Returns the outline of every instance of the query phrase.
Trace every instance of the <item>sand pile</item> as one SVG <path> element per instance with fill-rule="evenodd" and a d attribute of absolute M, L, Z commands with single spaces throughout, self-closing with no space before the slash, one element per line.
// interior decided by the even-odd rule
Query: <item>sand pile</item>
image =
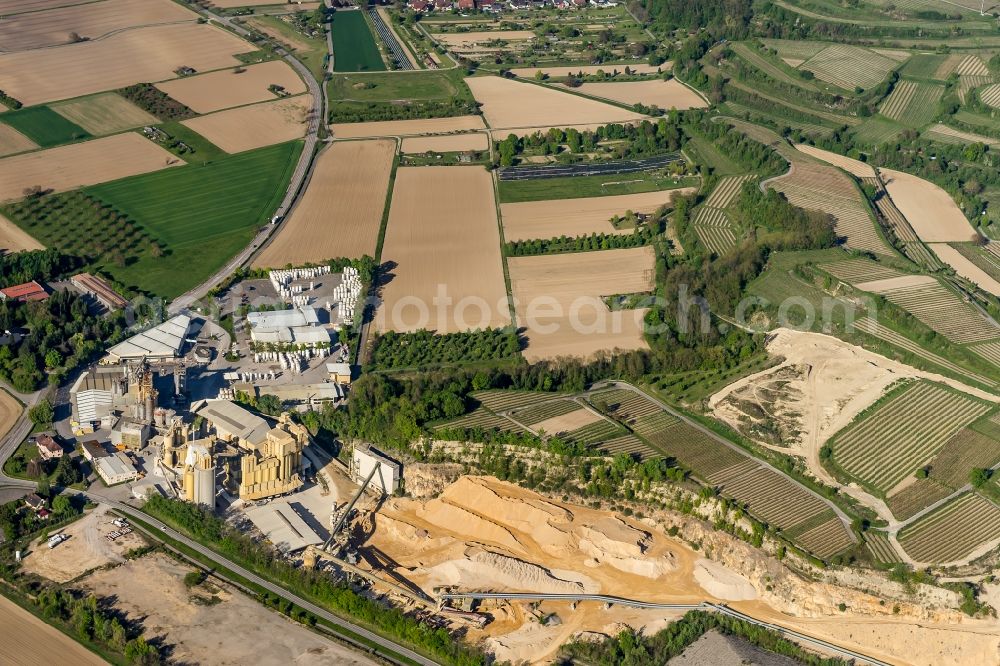
<path fill-rule="evenodd" d="M 757 598 L 756 590 L 749 580 L 718 563 L 707 559 L 701 558 L 695 563 L 694 576 L 699 585 L 714 597 L 727 601 L 743 601 L 752 600 Z"/>
<path fill-rule="evenodd" d="M 466 550 L 464 559 L 449 560 L 415 573 L 427 575 L 428 584 L 434 586 L 458 586 L 464 588 L 473 588 L 483 591 L 519 591 L 560 594 L 578 594 L 596 591 L 599 587 L 594 581 L 574 572 L 559 572 L 573 577 L 573 581 L 558 577 L 549 569 L 514 558 L 475 547 Z"/>
<path fill-rule="evenodd" d="M 416 510 L 417 516 L 428 522 L 446 529 L 458 530 L 476 540 L 500 545 L 513 552 L 524 553 L 525 549 L 515 536 L 506 528 L 473 512 L 440 499 L 436 499 L 428 502 Z"/>

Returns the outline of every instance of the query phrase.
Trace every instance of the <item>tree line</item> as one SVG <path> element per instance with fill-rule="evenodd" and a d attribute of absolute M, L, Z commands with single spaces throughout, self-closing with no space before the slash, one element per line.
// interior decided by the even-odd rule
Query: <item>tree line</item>
<path fill-rule="evenodd" d="M 595 233 L 588 235 L 572 237 L 564 235 L 557 238 L 545 239 L 536 239 L 506 242 L 504 250 L 507 256 L 526 256 L 631 248 L 649 245 L 656 234 L 653 229 L 643 226 L 637 228 L 630 234 Z"/>
<path fill-rule="evenodd" d="M 388 331 L 374 338 L 371 353 L 371 365 L 376 369 L 411 368 L 437 364 L 477 362 L 512 358 L 520 351 L 521 345 L 516 331 L 512 327 L 500 328 L 488 328 L 471 331 L 440 334 L 426 330 L 404 333 Z"/>

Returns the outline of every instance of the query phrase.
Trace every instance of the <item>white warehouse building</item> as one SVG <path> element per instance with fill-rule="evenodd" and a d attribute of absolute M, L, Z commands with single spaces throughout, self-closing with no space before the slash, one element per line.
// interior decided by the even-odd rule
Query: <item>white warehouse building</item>
<path fill-rule="evenodd" d="M 313 306 L 300 306 L 293 309 L 273 311 L 251 312 L 247 314 L 247 321 L 250 327 L 251 338 L 254 343 L 284 345 L 304 345 L 308 347 L 326 346 L 332 341 L 330 335 L 325 327 L 319 325 L 319 319 Z"/>

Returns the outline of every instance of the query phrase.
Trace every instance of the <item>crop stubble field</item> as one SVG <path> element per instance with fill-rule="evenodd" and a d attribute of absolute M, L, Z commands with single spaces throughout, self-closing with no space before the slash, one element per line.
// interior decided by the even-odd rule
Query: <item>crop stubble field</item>
<path fill-rule="evenodd" d="M 489 138 L 485 132 L 470 132 L 468 133 L 438 136 L 408 137 L 401 140 L 401 152 L 408 154 L 417 154 L 430 151 L 441 152 L 485 151 L 489 149 Z"/>
<path fill-rule="evenodd" d="M 226 152 L 236 153 L 285 142 L 303 137 L 306 132 L 308 114 L 313 113 L 313 99 L 309 94 L 230 109 L 186 120 L 181 124 L 198 133 Z"/>
<path fill-rule="evenodd" d="M 97 95 L 51 105 L 52 110 L 81 127 L 93 136 L 102 136 L 142 126 L 158 124 L 160 120 L 115 93 L 103 93 Z"/>
<path fill-rule="evenodd" d="M 611 100 L 630 105 L 639 103 L 647 105 L 654 105 L 666 110 L 672 109 L 683 110 L 708 107 L 706 101 L 699 95 L 676 79 L 665 81 L 654 79 L 649 81 L 627 82 L 606 82 L 584 83 L 576 89 L 585 94 Z"/>
<path fill-rule="evenodd" d="M 442 333 L 462 331 L 471 328 L 500 327 L 510 324 L 492 179 L 483 167 L 411 167 L 397 169 L 382 256 L 383 262 L 392 262 L 391 278 L 383 288 L 383 302 L 375 322 L 381 330 L 411 331 L 424 328 Z M 438 309 L 433 303 L 440 288 L 445 288 L 452 303 Z M 427 308 L 428 317 L 424 317 L 411 304 L 416 303 Z"/>
<path fill-rule="evenodd" d="M 320 154 L 305 193 L 278 234 L 254 263 L 258 266 L 280 267 L 289 263 L 300 265 L 306 262 L 317 262 L 341 256 L 356 257 L 375 254 L 395 151 L 395 142 L 387 139 L 336 142 Z"/>
<path fill-rule="evenodd" d="M 12 127 L 0 122 L 0 157 L 26 151 L 32 150 L 38 147 L 36 143 Z"/>
<path fill-rule="evenodd" d="M 903 215 L 921 240 L 925 242 L 963 242 L 971 240 L 975 233 L 965 216 L 948 193 L 938 186 L 926 180 L 904 172 L 883 168 L 879 170 L 885 183 L 885 187 L 894 204 Z"/>
<path fill-rule="evenodd" d="M 276 99 L 274 94 L 268 88 L 272 85 L 280 85 L 289 96 L 306 92 L 306 85 L 285 61 L 275 60 L 228 70 L 224 70 L 162 82 L 156 85 L 161 91 L 200 114 L 210 113 L 222 109 Z"/>
<path fill-rule="evenodd" d="M 394 136 L 415 136 L 431 134 L 444 134 L 474 130 L 484 129 L 485 125 L 481 116 L 471 115 L 465 116 L 423 119 L 388 121 L 378 121 L 354 123 L 335 123 L 331 125 L 331 130 L 335 138 L 343 139 Z"/>
<path fill-rule="evenodd" d="M 0 594 L 0 634 L 4 637 L 0 644 L 0 662 L 22 666 L 48 666 L 52 664 L 67 663 L 82 666 L 103 666 L 106 662 L 71 638 L 15 604 Z"/>

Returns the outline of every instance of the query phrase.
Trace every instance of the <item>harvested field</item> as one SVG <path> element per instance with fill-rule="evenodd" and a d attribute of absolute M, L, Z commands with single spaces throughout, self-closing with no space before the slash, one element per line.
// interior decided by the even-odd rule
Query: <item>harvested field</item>
<path fill-rule="evenodd" d="M 22 666 L 50 666 L 54 664 L 72 664 L 76 666 L 104 666 L 107 662 L 68 636 L 12 602 L 4 596 L 0 594 L 0 634 L 4 637 L 0 644 L 0 663 Z"/>
<path fill-rule="evenodd" d="M 875 262 L 865 258 L 855 258 L 831 263 L 819 264 L 818 268 L 849 284 L 854 284 L 896 278 L 906 275 L 898 270 Z"/>
<path fill-rule="evenodd" d="M 1000 538 L 1000 509 L 990 501 L 973 493 L 967 493 L 904 529 L 899 535 L 900 544 L 913 559 L 922 563 L 936 563 L 940 564 L 960 561 L 970 557 L 985 544 Z"/>
<path fill-rule="evenodd" d="M 875 169 L 870 165 L 864 162 L 806 144 L 793 144 L 796 149 L 810 156 L 840 168 L 858 178 L 876 178 Z"/>
<path fill-rule="evenodd" d="M 103 136 L 142 126 L 158 124 L 160 120 L 114 93 L 105 93 L 68 102 L 49 105 L 53 111 L 81 127 L 93 136 Z"/>
<path fill-rule="evenodd" d="M 836 435 L 833 442 L 833 455 L 838 465 L 854 477 L 882 492 L 887 492 L 933 458 L 953 436 L 989 410 L 988 405 L 934 383 L 919 381 L 907 386 L 853 424 Z"/>
<path fill-rule="evenodd" d="M 318 262 L 341 256 L 351 257 L 374 256 L 385 205 L 395 150 L 395 141 L 383 139 L 334 143 L 320 154 L 304 195 L 277 234 L 253 264 L 260 267 L 281 267 L 287 264 L 300 265 L 307 262 Z"/>
<path fill-rule="evenodd" d="M 610 74 L 616 71 L 623 72 L 627 66 L 632 73 L 643 74 L 656 73 L 669 70 L 672 66 L 672 62 L 666 62 L 659 66 L 652 66 L 647 63 L 612 64 L 569 66 L 547 66 L 516 68 L 510 70 L 515 76 L 529 78 L 534 77 L 539 70 L 551 78 L 564 77 L 579 74 L 596 74 L 603 71 Z"/>
<path fill-rule="evenodd" d="M 183 162 L 156 144 L 135 133 L 127 133 L 10 157 L 0 161 L 0 202 L 22 198 L 25 188 L 38 186 L 60 192 L 181 165 Z"/>
<path fill-rule="evenodd" d="M 934 279 L 934 283 L 883 290 L 881 294 L 890 301 L 909 312 L 929 327 L 952 341 L 960 344 L 982 342 L 1000 337 L 1000 329 L 990 322 L 977 310 L 944 284 Z"/>
<path fill-rule="evenodd" d="M 146 81 L 158 81 L 175 78 L 175 70 L 184 65 L 201 72 L 241 64 L 233 55 L 254 50 L 253 46 L 213 25 L 192 24 L 164 25 L 124 31 L 98 41 L 84 42 L 34 51 L 0 55 L 0 88 L 27 106 L 115 89 Z"/>
<path fill-rule="evenodd" d="M 925 242 L 966 242 L 977 236 L 965 216 L 951 197 L 945 190 L 928 181 L 904 172 L 882 168 L 880 171 L 891 199 L 921 240 Z"/>
<path fill-rule="evenodd" d="M 0 215 L 0 254 L 14 253 L 26 250 L 35 250 L 44 249 L 44 246 L 2 215 Z"/>
<path fill-rule="evenodd" d="M 827 47 L 804 62 L 798 69 L 812 71 L 816 77 L 828 83 L 850 90 L 859 87 L 866 89 L 877 85 L 899 64 L 893 59 L 864 48 L 843 44 L 835 44 Z"/>
<path fill-rule="evenodd" d="M 952 267 L 958 275 L 970 281 L 983 290 L 995 296 L 1000 297 L 1000 282 L 970 260 L 955 248 L 945 243 L 931 243 L 927 246 L 946 264 Z"/>
<path fill-rule="evenodd" d="M 272 85 L 281 86 L 288 95 L 296 95 L 306 92 L 306 85 L 290 66 L 282 60 L 275 60 L 229 70 L 225 70 L 163 82 L 156 85 L 161 91 L 200 114 L 209 113 L 223 109 L 275 99 L 276 95 L 268 89 Z"/>
<path fill-rule="evenodd" d="M 0 157 L 36 149 L 39 146 L 33 141 L 12 127 L 0 122 Z"/>
<path fill-rule="evenodd" d="M 925 83 L 917 83 L 909 81 L 900 81 L 886 100 L 880 106 L 879 111 L 885 116 L 910 127 L 920 127 L 933 120 L 937 113 L 937 105 L 944 91 L 943 86 Z"/>
<path fill-rule="evenodd" d="M 614 229 L 609 220 L 616 215 L 623 215 L 630 210 L 636 213 L 651 213 L 670 202 L 675 196 L 693 193 L 695 188 L 680 189 L 636 194 L 500 204 L 505 241 L 557 238 L 564 235 L 571 237 L 595 233 L 630 234 L 634 229 Z"/>
<path fill-rule="evenodd" d="M 605 82 L 585 83 L 574 89 L 585 94 L 630 105 L 642 104 L 668 110 L 672 109 L 683 110 L 708 107 L 707 101 L 675 78 L 668 81 L 654 79 L 649 81 L 627 82 Z"/>
<path fill-rule="evenodd" d="M 1000 146 L 1000 140 L 990 137 L 961 130 L 950 127 L 941 123 L 937 123 L 923 132 L 923 136 L 942 143 L 959 145 L 963 145 L 971 143 L 981 143 L 993 147 Z"/>
<path fill-rule="evenodd" d="M 21 51 L 72 43 L 71 32 L 90 40 L 97 40 L 111 33 L 137 26 L 147 26 L 197 20 L 196 14 L 169 0 L 101 0 L 103 1 L 51 9 L 46 11 L 17 14 L 0 21 L 0 50 L 7 52 Z"/>
<path fill-rule="evenodd" d="M 506 79 L 496 76 L 466 78 L 465 81 L 476 100 L 482 104 L 483 115 L 492 129 L 535 127 L 564 127 L 576 124 L 603 123 L 639 120 L 646 116 L 610 105 L 561 92 L 543 86 Z"/>
<path fill-rule="evenodd" d="M 651 247 L 543 256 L 513 257 L 507 260 L 519 325 L 527 327 L 528 346 L 523 355 L 530 361 L 563 356 L 590 357 L 601 351 L 645 349 L 647 345 L 643 335 L 645 309 L 611 312 L 601 297 L 610 295 L 649 292 L 653 287 L 654 257 Z"/>
<path fill-rule="evenodd" d="M 543 432 L 550 435 L 561 435 L 598 423 L 607 423 L 600 416 L 588 409 L 580 408 L 569 413 L 549 418 L 533 425 L 533 429 L 537 432 Z"/>
<path fill-rule="evenodd" d="M 427 328 L 441 333 L 510 325 L 509 309 L 504 279 L 492 177 L 482 167 L 411 167 L 397 170 L 383 252 L 381 260 L 392 262 L 391 277 L 382 290 L 383 303 L 377 316 L 379 330 L 412 331 Z M 443 290 L 453 305 L 437 304 L 434 299 Z"/>
<path fill-rule="evenodd" d="M 183 125 L 203 136 L 227 153 L 236 153 L 302 138 L 306 132 L 309 115 L 314 112 L 312 96 L 308 95 L 301 96 L 232 109 L 183 121 Z"/>
<path fill-rule="evenodd" d="M 412 137 L 405 138 L 401 142 L 401 152 L 409 154 L 416 154 L 430 151 L 437 152 L 485 151 L 489 150 L 489 138 L 486 133 L 478 132 L 442 136 Z"/>
<path fill-rule="evenodd" d="M 472 115 L 466 116 L 409 120 L 364 122 L 360 123 L 333 123 L 331 128 L 334 138 L 339 139 L 403 136 L 414 136 L 430 134 L 444 134 L 474 130 L 484 129 L 485 125 L 481 116 Z"/>
<path fill-rule="evenodd" d="M 4 16 L 8 16 L 20 13 L 43 11 L 65 6 L 85 4 L 93 0 L 0 0 L 0 15 Z"/>
<path fill-rule="evenodd" d="M 3 438 L 13 426 L 21 414 L 22 408 L 19 402 L 5 390 L 0 390 L 0 438 Z"/>

